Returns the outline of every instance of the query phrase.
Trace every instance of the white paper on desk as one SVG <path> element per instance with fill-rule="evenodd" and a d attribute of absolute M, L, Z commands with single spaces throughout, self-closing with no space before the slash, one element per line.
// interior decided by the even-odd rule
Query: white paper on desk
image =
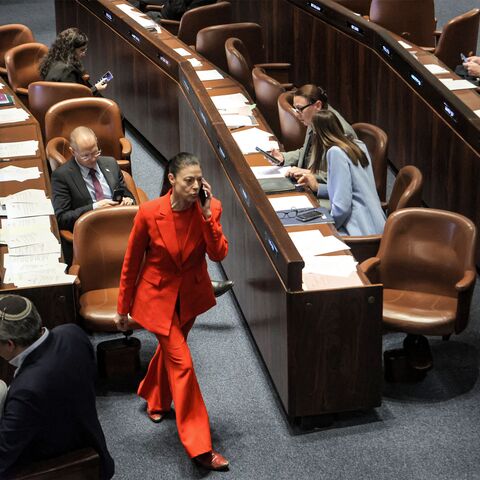
<path fill-rule="evenodd" d="M 306 195 L 291 195 L 287 196 L 277 197 L 273 198 L 269 196 L 268 198 L 273 207 L 275 211 L 294 209 L 310 208 L 314 208 L 309 199 Z M 283 168 L 289 168 L 288 166 Z"/>
<path fill-rule="evenodd" d="M 126 4 L 118 4 L 115 6 L 122 11 L 136 22 L 140 24 L 143 27 L 150 30 L 154 29 L 158 31 L 157 28 L 158 24 L 152 19 L 141 12 L 140 12 L 130 5 Z"/>
<path fill-rule="evenodd" d="M 238 113 L 239 108 L 249 104 L 249 100 L 241 93 L 234 93 L 236 94 L 219 95 L 215 95 L 210 97 L 215 106 L 217 110 L 222 111 L 225 113 Z"/>
<path fill-rule="evenodd" d="M 340 255 L 338 256 L 313 256 L 306 258 L 304 258 L 305 266 L 303 270 L 304 273 L 311 273 L 331 276 L 348 277 L 354 272 L 356 272 L 356 267 L 357 263 L 352 255 Z"/>
<path fill-rule="evenodd" d="M 444 79 L 439 79 L 449 90 L 453 91 L 457 90 L 472 89 L 476 89 L 477 87 L 473 84 L 470 82 L 466 80 Z"/>
<path fill-rule="evenodd" d="M 28 168 L 19 167 L 12 165 L 8 166 L 0 169 L 0 182 L 16 181 L 21 182 L 32 179 L 36 179 L 40 177 L 40 170 L 36 167 L 26 167 Z"/>
<path fill-rule="evenodd" d="M 434 64 L 425 64 L 424 67 L 431 73 L 436 75 L 439 74 L 449 73 L 450 72 L 446 69 L 438 65 Z"/>
<path fill-rule="evenodd" d="M 475 110 L 474 112 L 479 118 L 480 116 L 480 110 Z"/>
<path fill-rule="evenodd" d="M 255 117 L 248 115 L 224 114 L 221 114 L 223 120 L 227 127 L 232 128 L 237 128 L 241 127 L 248 126 L 258 125 L 258 123 L 255 118 Z"/>
<path fill-rule="evenodd" d="M 401 40 L 398 41 L 398 42 L 403 48 L 408 49 L 412 49 L 413 47 L 407 43 Z"/>
<path fill-rule="evenodd" d="M 21 122 L 29 118 L 29 114 L 21 108 L 17 108 L 13 107 L 14 108 L 0 109 L 0 124 L 6 124 L 10 123 Z"/>
<path fill-rule="evenodd" d="M 23 273 L 15 275 L 14 281 L 13 283 L 19 288 L 23 287 L 51 285 L 73 284 L 77 277 L 69 274 L 52 272 L 48 270 L 43 270 L 37 272 Z"/>
<path fill-rule="evenodd" d="M 174 48 L 174 51 L 178 54 L 183 57 L 190 56 L 193 54 L 184 48 Z"/>
<path fill-rule="evenodd" d="M 272 178 L 281 178 L 285 176 L 286 171 L 290 169 L 290 167 L 272 166 L 252 166 L 251 169 L 257 179 Z"/>
<path fill-rule="evenodd" d="M 9 247 L 9 255 L 14 256 L 37 255 L 50 253 L 60 255 L 61 251 L 61 247 L 59 243 L 47 242 L 42 243 L 37 244 L 14 248 Z"/>
<path fill-rule="evenodd" d="M 39 230 L 30 230 L 32 231 L 21 233 L 16 235 L 8 234 L 8 243 L 9 249 L 42 243 L 58 243 L 58 242 L 54 234 L 49 230 L 37 231 Z"/>
<path fill-rule="evenodd" d="M 59 263 L 57 254 L 32 255 L 26 256 L 12 256 L 8 254 L 4 254 L 4 266 L 10 273 L 10 275 L 17 273 L 21 273 L 36 270 L 42 270 L 51 269 L 62 273 L 65 272 L 67 265 L 63 263 Z"/>
<path fill-rule="evenodd" d="M 50 200 L 46 199 L 45 201 L 34 203 L 20 203 L 10 202 L 6 204 L 7 210 L 7 215 L 9 219 L 25 217 L 31 217 L 47 215 L 53 215 L 54 213 L 52 204 Z"/>
<path fill-rule="evenodd" d="M 323 236 L 319 230 L 306 230 L 304 231 L 288 232 L 298 251 L 304 259 L 314 255 L 318 255 L 340 251 L 347 250 L 350 248 L 345 244 L 332 235 L 328 236 Z"/>
<path fill-rule="evenodd" d="M 273 134 L 264 131 L 255 127 L 252 128 L 233 133 L 232 135 L 243 154 L 253 153 L 257 153 L 256 146 L 266 151 L 270 151 L 273 149 L 278 149 L 278 143 L 269 139 Z"/>
<path fill-rule="evenodd" d="M 28 203 L 33 203 L 42 202 L 47 200 L 44 190 L 36 189 L 26 189 L 10 195 L 2 199 L 2 203 L 5 204 L 9 202 Z"/>
<path fill-rule="evenodd" d="M 6 229 L 13 230 L 17 229 L 19 230 L 23 229 L 36 228 L 43 229 L 41 228 L 46 228 L 50 229 L 51 224 L 49 216 L 38 216 L 34 217 L 27 217 L 11 219 L 6 219 L 2 220 L 2 227 Z"/>
<path fill-rule="evenodd" d="M 25 141 L 13 142 L 8 142 L 0 143 L 0 158 L 24 157 L 31 156 L 35 156 L 38 149 L 38 141 L 34 140 L 29 140 Z"/>
<path fill-rule="evenodd" d="M 347 277 L 331 276 L 309 273 L 304 273 L 302 270 L 302 278 L 303 284 L 302 286 L 304 290 L 318 290 L 346 288 L 359 286 L 363 286 L 363 282 L 358 275 L 357 272 L 353 272 Z"/>
<path fill-rule="evenodd" d="M 216 70 L 205 70 L 203 71 L 196 71 L 197 75 L 202 82 L 221 79 L 225 78 Z"/>
<path fill-rule="evenodd" d="M 189 58 L 188 60 L 194 68 L 198 68 L 203 66 L 202 62 L 201 62 L 196 58 Z"/>

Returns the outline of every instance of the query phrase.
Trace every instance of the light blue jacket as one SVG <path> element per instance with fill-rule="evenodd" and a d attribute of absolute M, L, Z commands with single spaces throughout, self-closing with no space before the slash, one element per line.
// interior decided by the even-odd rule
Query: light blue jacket
<path fill-rule="evenodd" d="M 340 234 L 352 236 L 379 234 L 383 233 L 384 226 L 386 218 L 381 205 L 376 189 L 370 157 L 364 143 L 356 140 L 357 145 L 365 152 L 370 164 L 365 168 L 360 165 L 354 165 L 345 152 L 339 146 L 331 147 L 327 152 L 327 167 L 328 171 L 327 182 L 328 195 L 331 203 L 331 214 L 335 221 L 335 225 Z M 321 196 L 320 187 L 317 196 Z"/>

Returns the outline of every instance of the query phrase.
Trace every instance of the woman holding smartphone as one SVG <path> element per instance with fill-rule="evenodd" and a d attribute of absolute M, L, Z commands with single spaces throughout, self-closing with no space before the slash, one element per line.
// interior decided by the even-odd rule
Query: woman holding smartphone
<path fill-rule="evenodd" d="M 88 39 L 86 35 L 77 28 L 69 28 L 59 33 L 40 66 L 40 74 L 42 79 L 46 81 L 64 82 L 77 83 L 86 85 L 84 78 L 86 74 L 82 61 L 86 54 L 88 45 Z M 107 85 L 107 81 L 103 78 L 91 88 L 93 93 L 106 89 Z"/>
<path fill-rule="evenodd" d="M 216 304 L 205 258 L 206 253 L 212 261 L 222 261 L 228 252 L 228 243 L 220 226 L 221 203 L 213 197 L 211 187 L 203 178 L 199 161 L 193 154 L 179 153 L 169 162 L 168 178 L 171 188 L 166 195 L 141 205 L 130 236 L 121 274 L 117 314 L 115 320 L 119 329 L 125 331 L 128 327 L 128 314 L 146 329 L 154 333 L 158 340 L 157 350 L 149 365 L 147 374 L 138 388 L 138 394 L 147 401 L 147 414 L 154 423 L 160 422 L 169 411 L 173 400 L 179 437 L 189 456 L 202 466 L 212 470 L 226 470 L 229 462 L 212 448 L 208 415 L 196 377 L 186 339 L 196 317 Z"/>
<path fill-rule="evenodd" d="M 358 140 L 352 140 L 346 136 L 338 119 L 333 113 L 327 110 L 321 110 L 312 117 L 312 126 L 314 133 L 314 160 L 309 173 L 301 173 L 296 177 L 299 184 L 307 186 L 321 198 L 325 197 L 325 186 L 319 183 L 314 173 L 317 165 L 322 158 L 326 158 L 327 166 L 327 183 L 326 187 L 331 205 L 331 214 L 334 219 L 337 230 L 342 234 L 352 236 L 382 234 L 385 222 L 385 216 L 376 189 L 370 157 L 364 143 Z"/>

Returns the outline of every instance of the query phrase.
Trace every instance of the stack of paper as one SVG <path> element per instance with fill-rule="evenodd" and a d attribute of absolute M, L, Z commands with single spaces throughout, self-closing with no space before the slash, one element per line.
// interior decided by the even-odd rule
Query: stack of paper
<path fill-rule="evenodd" d="M 241 93 L 234 93 L 236 94 L 220 95 L 216 95 L 211 97 L 212 102 L 213 102 L 217 109 L 221 114 L 229 114 L 238 115 L 249 114 L 251 110 L 255 106 L 250 105 L 248 99 Z"/>
<path fill-rule="evenodd" d="M 312 256 L 305 259 L 305 266 L 302 273 L 311 273 L 332 276 L 347 277 L 356 271 L 356 267 L 357 263 L 352 255 L 337 255 L 335 256 Z"/>
<path fill-rule="evenodd" d="M 10 123 L 21 122 L 29 118 L 29 114 L 21 108 L 9 108 L 5 109 L 0 109 L 0 124 L 5 124 Z"/>
<path fill-rule="evenodd" d="M 148 30 L 160 32 L 160 27 L 155 21 L 133 7 L 128 4 L 117 4 L 116 7 L 117 7 L 136 22 Z"/>
<path fill-rule="evenodd" d="M 271 134 L 255 127 L 252 128 L 233 133 L 232 135 L 243 154 L 254 153 L 256 152 L 256 146 L 266 151 L 270 151 L 273 149 L 279 149 L 278 142 L 270 140 Z"/>
<path fill-rule="evenodd" d="M 334 236 L 323 236 L 319 230 L 304 230 L 306 231 L 289 232 L 290 237 L 304 260 L 308 259 L 310 257 L 318 255 L 346 250 L 351 248 Z"/>
<path fill-rule="evenodd" d="M 440 80 L 448 89 L 452 91 L 457 90 L 471 89 L 475 89 L 478 87 L 472 83 L 466 80 L 444 79 L 440 79 Z"/>
<path fill-rule="evenodd" d="M 252 166 L 251 169 L 257 179 L 270 178 L 281 178 L 285 176 L 286 171 L 290 169 L 290 167 L 272 166 Z"/>
<path fill-rule="evenodd" d="M 12 142 L 8 142 L 0 143 L 0 158 L 24 157 L 29 156 L 35 156 L 38 149 L 38 141 L 34 140 L 27 140 L 29 141 Z"/>
<path fill-rule="evenodd" d="M 194 68 L 198 68 L 203 66 L 202 62 L 200 62 L 197 58 L 191 57 L 193 58 L 189 58 L 188 60 L 192 65 Z"/>
<path fill-rule="evenodd" d="M 21 182 L 32 179 L 36 179 L 40 177 L 40 172 L 38 167 L 30 167 L 24 168 L 11 165 L 0 169 L 0 182 L 16 181 Z"/>
<path fill-rule="evenodd" d="M 196 71 L 197 75 L 202 82 L 214 80 L 219 80 L 225 78 L 216 70 L 205 70 L 201 71 Z"/>
<path fill-rule="evenodd" d="M 232 128 L 237 128 L 241 127 L 259 125 L 255 117 L 250 115 L 221 114 L 222 118 L 227 127 Z"/>
<path fill-rule="evenodd" d="M 23 191 L 5 198 L 2 203 L 6 205 L 7 218 L 12 219 L 27 217 L 34 217 L 54 214 L 53 208 L 50 200 L 46 198 L 44 191 L 31 189 Z"/>
<path fill-rule="evenodd" d="M 403 48 L 408 49 L 412 49 L 413 47 L 409 44 L 401 40 L 398 41 L 398 42 Z"/>
<path fill-rule="evenodd" d="M 438 74 L 442 74 L 449 73 L 449 71 L 438 65 L 434 64 L 427 64 L 423 66 L 427 69 L 427 70 L 433 74 L 437 75 Z"/>
<path fill-rule="evenodd" d="M 275 211 L 294 209 L 311 208 L 313 207 L 309 199 L 306 195 L 288 195 L 290 196 L 274 197 L 276 198 L 268 197 L 268 198 L 273 207 Z"/>
<path fill-rule="evenodd" d="M 179 55 L 184 57 L 193 55 L 190 52 L 184 48 L 174 48 L 174 51 L 178 53 Z"/>

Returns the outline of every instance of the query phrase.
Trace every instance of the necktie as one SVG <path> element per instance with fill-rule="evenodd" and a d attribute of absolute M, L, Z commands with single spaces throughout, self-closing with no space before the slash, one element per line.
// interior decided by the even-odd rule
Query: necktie
<path fill-rule="evenodd" d="M 104 194 L 101 186 L 96 174 L 96 170 L 92 168 L 91 168 L 89 173 L 92 179 L 93 184 L 95 192 L 96 201 L 100 201 L 100 200 L 104 199 Z"/>
<path fill-rule="evenodd" d="M 305 146 L 302 158 L 300 159 L 298 167 L 302 168 L 306 168 L 303 166 L 308 164 L 308 156 L 310 152 L 312 145 L 312 141 L 313 131 L 310 131 L 309 134 L 307 142 Z"/>

